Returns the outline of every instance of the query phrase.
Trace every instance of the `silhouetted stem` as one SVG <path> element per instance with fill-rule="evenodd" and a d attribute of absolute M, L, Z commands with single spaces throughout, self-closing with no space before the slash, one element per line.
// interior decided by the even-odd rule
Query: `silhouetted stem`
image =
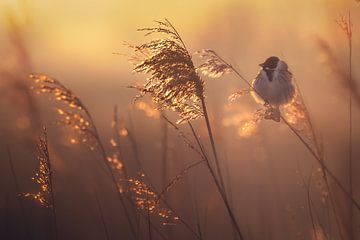
<path fill-rule="evenodd" d="M 352 95 L 350 87 L 349 89 L 349 151 L 349 170 L 348 168 L 349 176 L 349 189 L 351 197 L 353 197 L 353 175 L 352 168 L 353 164 L 352 141 Z M 349 54 L 348 58 L 349 70 L 349 86 L 352 86 L 352 48 L 351 23 L 351 16 L 349 11 L 349 19 L 350 35 L 348 35 L 348 42 Z M 354 239 L 353 224 L 353 207 L 351 201 L 350 203 L 350 239 Z"/>
<path fill-rule="evenodd" d="M 223 181 L 223 179 L 217 153 L 214 139 L 210 123 L 206 105 L 205 102 L 204 97 L 201 97 L 202 109 L 203 107 L 205 122 L 206 120 L 206 125 L 212 148 L 212 149 L 215 159 L 216 168 L 218 176 L 219 176 L 220 184 L 223 190 L 225 191 L 225 187 Z"/>
<path fill-rule="evenodd" d="M 100 202 L 98 198 L 98 195 L 95 189 L 95 196 L 97 204 L 98 209 L 100 214 L 101 221 L 103 226 L 106 238 L 108 240 L 110 239 L 108 230 L 104 217 L 102 209 Z"/>
<path fill-rule="evenodd" d="M 53 183 L 53 172 L 52 165 L 50 160 L 50 156 L 48 150 L 47 141 L 47 137 L 46 130 L 44 127 L 44 136 L 45 146 L 46 148 L 44 153 L 46 156 L 49 172 L 49 179 L 51 202 L 52 203 L 51 205 L 53 216 L 54 225 L 55 233 L 55 239 L 58 240 L 58 233 L 57 220 L 56 207 L 54 194 Z"/>
<path fill-rule="evenodd" d="M 17 196 L 23 217 L 24 225 L 26 233 L 28 239 L 32 239 L 30 232 L 28 228 L 28 219 L 26 214 L 24 205 L 22 199 L 22 193 L 18 182 L 16 173 L 15 168 L 13 164 L 12 157 L 10 149 L 10 148 L 8 145 L 6 146 L 7 150 L 9 163 L 11 172 L 14 180 L 16 191 Z"/>
<path fill-rule="evenodd" d="M 321 159 L 303 138 L 297 131 L 297 130 L 292 127 L 283 116 L 280 116 L 283 121 L 288 127 L 296 136 L 311 154 L 314 158 L 320 165 L 328 174 L 331 178 L 345 194 L 350 200 L 357 209 L 359 212 L 360 210 L 360 206 L 359 204 L 349 192 L 332 172 L 323 162 Z M 229 64 L 228 64 L 232 69 L 236 75 L 237 75 L 256 93 L 261 97 L 255 90 L 251 85 L 249 81 L 248 81 L 233 67 Z"/>
<path fill-rule="evenodd" d="M 193 135 L 199 147 L 200 148 L 206 163 L 207 167 L 218 190 L 227 210 L 228 214 L 235 229 L 237 233 L 241 240 L 244 240 L 244 238 L 236 219 L 234 214 L 231 208 L 226 196 L 225 189 L 223 189 L 218 179 L 217 178 L 215 173 L 211 166 L 205 151 L 191 123 L 189 121 L 188 123 L 189 125 Z"/>
<path fill-rule="evenodd" d="M 116 193 L 121 204 L 128 222 L 129 223 L 131 232 L 135 240 L 137 235 L 129 214 L 128 209 L 125 204 L 124 200 L 120 191 L 119 190 L 117 181 L 111 166 L 107 158 L 106 152 L 101 140 L 100 139 L 96 126 L 94 122 L 90 113 L 89 113 L 86 108 L 85 111 L 94 130 L 94 136 L 96 141 L 97 141 L 100 153 L 104 161 L 111 176 L 111 179 L 114 185 Z"/>

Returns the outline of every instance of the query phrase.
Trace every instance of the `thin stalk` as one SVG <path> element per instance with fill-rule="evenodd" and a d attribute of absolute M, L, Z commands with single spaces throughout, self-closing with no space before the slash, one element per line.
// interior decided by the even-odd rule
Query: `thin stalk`
<path fill-rule="evenodd" d="M 110 239 L 108 230 L 104 217 L 102 209 L 98 196 L 96 189 L 95 191 L 95 196 L 97 204 L 98 210 L 100 214 L 101 221 L 103 226 L 105 235 L 107 240 L 109 240 Z"/>
<path fill-rule="evenodd" d="M 335 199 L 331 190 L 326 170 L 324 169 L 320 166 L 322 177 L 324 181 L 327 190 L 329 194 L 330 202 L 330 204 L 327 200 L 326 203 L 327 214 L 329 217 L 329 207 L 333 211 L 336 223 L 337 229 L 339 232 L 340 238 L 343 240 L 344 238 L 340 222 L 340 218 L 338 215 L 335 202 Z M 325 160 L 322 147 L 318 140 L 310 117 L 310 113 L 309 113 L 307 108 L 305 106 L 304 110 L 305 114 L 305 118 L 309 120 L 307 120 L 313 141 L 315 145 L 315 148 L 317 155 L 324 164 L 325 164 Z M 300 91 L 296 94 L 298 94 L 302 102 L 304 102 L 303 97 Z M 296 87 L 300 89 L 295 80 Z"/>
<path fill-rule="evenodd" d="M 134 130 L 134 126 L 132 118 L 130 112 L 128 115 L 129 120 L 129 124 L 131 129 L 128 134 L 129 139 L 130 141 L 131 147 L 132 147 L 135 160 L 138 166 L 138 170 L 141 171 L 143 168 L 139 155 L 138 147 L 137 142 L 135 138 Z"/>
<path fill-rule="evenodd" d="M 349 154 L 349 167 L 348 171 L 349 179 L 349 189 L 351 197 L 353 197 L 353 176 L 352 167 L 353 165 L 352 140 L 352 96 L 351 90 L 349 87 L 349 150 L 348 148 Z M 352 47 L 351 20 L 351 16 L 349 11 L 349 13 L 348 18 L 350 30 L 350 34 L 348 34 L 348 48 L 349 52 L 348 56 L 349 72 L 349 86 L 353 85 L 352 84 Z M 350 239 L 354 239 L 353 226 L 353 207 L 351 201 L 350 204 L 350 235 Z"/>
<path fill-rule="evenodd" d="M 327 173 L 336 184 L 351 201 L 358 211 L 360 211 L 360 205 L 349 192 L 339 180 L 325 164 L 322 160 L 309 145 L 304 139 L 297 131 L 297 130 L 293 128 L 289 122 L 281 115 L 280 118 L 295 135 L 305 147 L 311 154 L 314 158 Z M 246 80 L 234 67 L 229 64 L 228 64 L 237 76 L 243 80 L 252 90 L 256 92 L 252 87 L 249 81 Z M 260 96 L 262 95 L 257 94 Z"/>
<path fill-rule="evenodd" d="M 10 210 L 9 205 L 9 194 L 7 191 L 5 197 L 4 209 L 5 213 L 4 214 L 4 234 L 7 237 L 11 236 L 9 234 L 9 208 Z"/>
<path fill-rule="evenodd" d="M 198 239 L 200 238 L 197 234 L 186 221 L 182 219 L 163 197 L 159 197 L 159 200 L 161 200 L 169 210 L 179 217 L 179 220 L 188 230 L 191 233 Z M 143 172 L 145 175 L 146 180 L 149 182 L 149 185 L 152 191 L 156 193 L 157 196 L 162 196 L 156 190 L 151 180 L 146 173 L 141 163 L 140 159 L 138 159 L 139 169 L 139 171 Z M 130 139 L 133 149 L 134 153 L 138 158 L 138 150 L 135 135 L 133 135 Z M 164 239 L 166 239 L 166 237 L 158 230 L 154 224 L 150 221 L 151 225 L 156 232 Z M 196 152 L 201 155 L 200 153 L 196 151 L 196 150 L 187 139 L 186 136 L 181 136 L 185 138 L 187 145 Z M 179 130 L 173 123 L 166 118 L 166 116 L 162 115 L 163 118 L 178 130 Z M 134 126 L 132 123 L 131 116 L 129 113 L 129 118 L 132 130 Z M 148 219 L 147 216 L 140 211 L 141 216 L 142 216 L 146 219 Z M 132 204 L 133 204 L 131 200 L 130 202 Z M 129 137 L 131 136 L 129 133 Z"/>
<path fill-rule="evenodd" d="M 168 142 L 168 126 L 165 120 L 162 118 L 161 124 L 162 124 L 163 133 L 162 138 L 162 160 L 162 180 L 163 186 L 164 188 L 167 181 L 167 160 Z M 163 112 L 160 114 L 164 115 L 165 113 Z"/>
<path fill-rule="evenodd" d="M 360 206 L 359 204 L 350 194 L 338 179 L 332 172 L 323 162 L 321 159 L 303 138 L 291 125 L 292 124 L 288 123 L 286 119 L 282 116 L 280 117 L 289 128 L 298 138 L 308 150 L 314 158 L 328 174 L 331 178 L 338 186 L 349 198 L 358 210 L 360 211 Z"/>
<path fill-rule="evenodd" d="M 114 135 L 117 143 L 116 150 L 117 148 L 117 153 L 121 160 L 124 161 L 124 158 L 122 153 L 121 144 L 121 139 L 119 133 L 119 125 L 118 108 L 116 104 L 114 107 L 113 117 L 114 125 L 113 124 Z M 131 208 L 133 216 L 135 216 L 136 231 L 137 235 L 137 239 L 139 239 L 140 235 L 139 217 L 135 207 L 134 206 Z M 126 166 L 124 164 L 122 169 L 123 175 L 125 179 L 128 179 L 128 175 Z M 126 185 L 128 185 L 125 187 L 129 188 L 128 182 Z"/>
<path fill-rule="evenodd" d="M 47 162 L 49 170 L 49 174 L 50 190 L 51 201 L 52 205 L 51 205 L 53 216 L 54 225 L 55 235 L 55 239 L 58 240 L 58 230 L 57 221 L 56 206 L 54 194 L 53 183 L 53 174 L 52 165 L 50 161 L 50 158 L 47 146 L 46 144 L 46 151 L 45 153 L 47 158 Z M 47 136 L 45 131 L 44 130 L 44 136 L 46 142 Z"/>
<path fill-rule="evenodd" d="M 203 240 L 204 238 L 203 236 L 201 224 L 199 211 L 198 202 L 197 203 L 196 199 L 194 199 L 192 200 L 196 203 L 194 203 L 195 207 L 194 205 L 195 211 L 195 215 L 197 230 L 198 234 L 200 239 L 198 240 Z"/>
<path fill-rule="evenodd" d="M 169 240 L 168 239 L 157 227 L 151 220 L 150 223 L 150 224 L 153 229 L 161 238 L 161 239 L 165 240 Z M 141 211 L 138 211 L 140 216 L 144 218 L 145 220 L 149 219 L 147 217 L 147 214 L 145 214 Z M 132 199 L 128 199 L 131 205 L 136 209 L 135 205 L 134 204 L 131 200 Z M 140 238 L 140 233 L 141 235 L 140 231 L 137 237 L 138 238 Z M 140 226 L 138 225 L 139 226 L 138 230 L 140 230 Z M 140 219 L 139 220 L 140 222 Z"/>
<path fill-rule="evenodd" d="M 181 179 L 188 171 L 204 162 L 206 160 L 202 159 L 204 160 L 200 160 L 191 164 L 186 167 L 169 182 L 163 189 L 160 193 L 159 197 L 164 197 L 165 200 L 165 193 L 169 191 L 171 187 Z"/>
<path fill-rule="evenodd" d="M 205 102 L 204 97 L 201 97 L 201 102 L 204 113 L 204 117 L 206 122 L 207 129 L 211 144 L 213 153 L 214 154 L 216 167 L 217 173 L 219 177 L 221 187 L 225 192 L 225 187 L 223 181 L 223 177 L 222 175 L 220 166 L 216 149 L 211 127 L 208 114 L 207 109 Z"/>
<path fill-rule="evenodd" d="M 29 224 L 28 223 L 28 219 L 25 210 L 24 204 L 22 198 L 22 196 L 16 173 L 10 149 L 10 148 L 7 144 L 6 148 L 7 147 L 8 158 L 11 172 L 14 180 L 17 196 L 22 214 L 23 216 L 23 221 L 26 233 L 28 239 L 32 239 L 30 232 L 28 228 Z"/>
<path fill-rule="evenodd" d="M 301 171 L 302 182 L 305 188 L 307 197 L 307 201 L 309 213 L 310 218 L 313 232 L 315 239 L 318 240 L 317 231 L 316 232 L 315 222 L 313 214 L 311 196 L 311 188 L 310 190 L 311 184 L 313 171 L 313 167 L 312 167 L 310 175 L 307 182 L 306 182 L 302 173 Z M 298 168 L 300 172 L 299 165 L 298 167 Z"/>
<path fill-rule="evenodd" d="M 99 150 L 102 157 L 104 161 L 111 176 L 111 179 L 115 188 L 116 193 L 124 211 L 127 220 L 130 226 L 130 230 L 135 240 L 136 238 L 136 232 L 129 214 L 128 209 L 125 204 L 123 197 L 120 191 L 119 190 L 117 181 L 111 166 L 107 159 L 107 157 L 106 152 L 101 140 L 100 139 L 96 126 L 89 112 L 85 109 L 85 111 L 94 130 L 94 136 L 98 144 Z"/>
<path fill-rule="evenodd" d="M 148 191 L 146 195 L 147 203 L 147 212 L 148 228 L 148 232 L 149 240 L 152 240 L 151 224 L 150 208 L 150 206 L 148 196 Z"/>
<path fill-rule="evenodd" d="M 351 196 L 353 197 L 353 175 L 352 168 L 353 164 L 352 153 L 352 89 L 353 85 L 352 74 L 352 28 L 351 14 L 349 10 L 348 17 L 343 16 L 338 20 L 336 21 L 340 28 L 344 33 L 347 39 L 348 43 L 348 65 L 349 69 L 348 76 L 348 81 L 349 86 L 348 88 L 349 108 L 348 123 L 349 125 L 348 132 L 348 177 L 349 191 Z M 350 239 L 354 238 L 353 233 L 354 235 L 353 228 L 353 208 L 351 200 L 349 203 L 349 219 L 350 223 L 349 231 Z"/>
<path fill-rule="evenodd" d="M 184 225 L 184 227 L 188 229 L 189 232 L 193 234 L 196 239 L 200 239 L 200 238 L 196 231 L 192 229 L 189 223 L 188 223 L 178 214 L 177 213 L 169 204 L 165 198 L 157 191 L 149 178 L 146 173 L 145 176 L 147 180 L 148 180 L 150 189 L 157 195 L 155 196 L 159 196 L 159 200 L 161 200 L 168 209 L 178 217 L 180 222 Z M 144 169 L 143 172 L 145 173 Z"/>
<path fill-rule="evenodd" d="M 228 214 L 235 229 L 238 235 L 241 240 L 244 240 L 244 238 L 236 219 L 234 214 L 227 199 L 225 191 L 222 187 L 221 184 L 217 178 L 215 172 L 212 168 L 209 161 L 205 151 L 193 127 L 189 121 L 188 123 L 189 125 L 193 135 L 206 161 L 206 165 L 218 190 L 227 210 Z"/>

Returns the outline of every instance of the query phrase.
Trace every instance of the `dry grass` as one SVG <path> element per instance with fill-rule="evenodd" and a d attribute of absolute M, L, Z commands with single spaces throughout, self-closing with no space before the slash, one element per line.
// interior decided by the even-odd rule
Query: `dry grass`
<path fill-rule="evenodd" d="M 185 46 L 180 36 L 170 22 L 166 20 L 157 22 L 159 27 L 138 29 L 141 31 L 145 31 L 147 36 L 156 33 L 162 33 L 168 36 L 166 38 L 153 40 L 138 46 L 130 46 L 134 51 L 134 55 L 130 60 L 135 61 L 134 72 L 141 73 L 151 74 L 147 82 L 142 86 L 132 86 L 140 91 L 139 97 L 146 94 L 150 94 L 154 102 L 158 105 L 160 109 L 169 109 L 178 112 L 180 117 L 177 123 L 180 123 L 196 119 L 204 115 L 200 106 L 200 99 L 204 97 L 204 83 L 198 75 L 195 68 L 190 55 Z"/>
<path fill-rule="evenodd" d="M 118 108 L 115 106 L 111 126 L 112 136 L 108 144 L 104 145 L 90 111 L 75 93 L 56 79 L 44 74 L 29 74 L 33 91 L 37 93 L 51 95 L 57 107 L 58 125 L 72 129 L 72 134 L 68 139 L 71 144 L 85 144 L 91 151 L 95 157 L 100 157 L 107 168 L 106 176 L 110 179 L 128 225 L 122 223 L 121 227 L 130 229 L 132 239 L 171 239 L 171 231 L 164 233 L 168 226 L 175 228 L 184 227 L 193 239 L 207 239 L 205 224 L 214 220 L 214 225 L 218 227 L 217 219 L 208 219 L 207 209 L 203 220 L 203 207 L 207 204 L 201 204 L 196 198 L 200 194 L 177 193 L 176 188 L 196 167 L 204 166 L 214 185 L 202 186 L 207 190 L 214 186 L 224 208 L 214 205 L 218 212 L 224 210 L 229 217 L 234 233 L 234 239 L 252 239 L 250 228 L 246 228 L 246 215 L 236 214 L 233 197 L 229 187 L 223 183 L 231 181 L 223 176 L 221 167 L 224 161 L 218 155 L 218 147 L 222 145 L 216 143 L 222 133 L 214 136 L 212 124 L 209 117 L 205 84 L 205 78 L 220 78 L 227 74 L 234 74 L 246 84 L 245 88 L 237 91 L 228 97 L 231 103 L 244 100 L 243 96 L 256 93 L 251 84 L 239 71 L 214 51 L 209 49 L 195 52 L 202 61 L 199 66 L 195 66 L 193 59 L 180 35 L 171 23 L 167 19 L 156 22 L 156 27 L 139 29 L 146 37 L 156 35 L 161 37 L 136 46 L 128 45 L 134 52 L 130 59 L 134 63 L 133 72 L 148 75 L 144 84 L 130 87 L 140 91 L 131 110 L 141 110 L 152 121 L 161 123 L 161 160 L 164 169 L 161 174 L 161 191 L 157 191 L 151 175 L 160 174 L 159 168 L 154 172 L 146 172 L 144 167 L 152 163 L 142 162 L 141 146 L 138 142 L 135 133 L 136 127 L 130 118 L 127 122 L 123 116 L 119 117 Z M 316 240 L 347 239 L 345 231 L 346 223 L 341 217 L 341 209 L 335 195 L 339 188 L 351 207 L 351 225 L 355 222 L 357 215 L 353 214 L 353 210 L 360 210 L 360 206 L 353 193 L 352 170 L 352 128 L 350 127 L 349 148 L 349 190 L 328 166 L 325 150 L 299 87 L 292 102 L 282 107 L 280 118 L 275 116 L 275 108 L 266 102 L 257 109 L 241 114 L 235 113 L 235 108 L 228 107 L 228 117 L 221 118 L 223 126 L 236 127 L 238 135 L 248 140 L 261 131 L 258 126 L 267 120 L 282 122 L 294 135 L 316 161 L 308 180 L 302 175 L 302 185 L 305 189 L 307 209 L 311 226 L 304 226 L 303 231 L 299 230 L 302 226 L 296 225 L 295 212 L 288 207 L 294 226 L 293 230 L 299 238 Z M 36 150 L 39 167 L 33 179 L 38 190 L 29 192 L 22 195 L 34 199 L 36 203 L 52 211 L 54 223 L 53 232 L 57 240 L 58 236 L 54 189 L 54 172 L 50 160 L 46 128 L 36 142 Z M 349 16 L 340 18 L 338 24 L 349 40 L 349 72 L 344 68 L 327 42 L 319 38 L 317 43 L 325 58 L 325 64 L 339 81 L 340 85 L 349 92 L 350 106 L 350 125 L 352 127 L 351 98 L 360 105 L 360 93 L 351 68 L 352 34 L 352 24 Z M 168 126 L 173 129 L 184 145 L 184 155 L 199 158 L 190 160 L 169 180 L 168 163 L 173 160 L 168 153 L 170 146 L 174 148 Z M 169 192 L 175 192 L 182 198 L 190 198 L 195 202 L 193 211 L 197 221 L 188 221 L 189 215 L 182 202 L 174 209 L 169 204 L 173 199 L 166 197 Z M 97 191 L 95 196 L 105 238 L 110 239 L 114 223 L 107 223 L 108 206 L 101 203 Z M 28 58 L 16 32 L 11 36 L 15 43 L 19 42 L 18 51 L 24 61 Z M 166 111 L 174 112 L 177 116 L 176 123 L 171 121 Z M 20 188 L 11 160 L 10 162 L 18 193 Z M 16 84 L 18 77 L 1 73 L 0 77 L 5 76 Z M 138 99 L 146 95 L 150 95 L 152 103 Z M 351 228 L 350 239 L 355 239 L 355 230 Z M 204 144 L 205 135 L 210 145 Z M 33 101 L 32 96 L 25 91 L 28 95 L 29 100 Z M 135 171 L 129 170 L 128 166 L 134 167 Z M 106 195 L 101 195 L 101 199 L 105 201 Z M 188 132 L 184 130 L 185 125 L 189 127 Z M 311 189 L 317 188 L 316 195 Z M 207 147 L 211 147 L 211 152 L 207 152 Z M 19 87 L 28 87 L 27 83 Z M 247 193 L 242 191 L 244 199 Z M 187 154 L 188 149 L 193 155 Z M 126 149 L 126 143 L 131 144 Z M 146 162 L 151 158 L 146 156 Z M 222 231 L 221 226 L 216 231 Z M 145 135 L 140 133 L 139 138 Z"/>

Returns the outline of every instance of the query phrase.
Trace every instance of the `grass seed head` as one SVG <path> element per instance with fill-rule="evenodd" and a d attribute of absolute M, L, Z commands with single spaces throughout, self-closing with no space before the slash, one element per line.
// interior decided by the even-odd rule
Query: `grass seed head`
<path fill-rule="evenodd" d="M 138 46 L 130 46 L 134 51 L 134 56 L 131 60 L 135 60 L 134 71 L 137 73 L 149 74 L 147 81 L 143 86 L 132 86 L 139 90 L 141 94 L 138 97 L 148 94 L 150 94 L 156 105 L 161 109 L 166 109 L 178 112 L 180 116 L 179 123 L 196 119 L 204 115 L 200 106 L 200 101 L 204 96 L 204 83 L 197 73 L 193 63 L 192 58 L 185 46 L 179 34 L 168 20 L 157 22 L 159 26 L 152 28 L 144 28 L 138 30 L 146 32 L 145 36 L 157 33 L 165 34 L 166 37 L 161 39 L 154 39 L 148 42 Z"/>

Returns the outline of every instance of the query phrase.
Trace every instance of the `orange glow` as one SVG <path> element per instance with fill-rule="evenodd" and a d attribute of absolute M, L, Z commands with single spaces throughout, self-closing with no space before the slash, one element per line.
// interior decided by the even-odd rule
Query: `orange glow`
<path fill-rule="evenodd" d="M 160 112 L 154 108 L 149 105 L 148 103 L 142 101 L 138 101 L 135 103 L 135 107 L 140 110 L 144 111 L 145 113 L 148 117 L 158 119 L 160 116 Z"/>

